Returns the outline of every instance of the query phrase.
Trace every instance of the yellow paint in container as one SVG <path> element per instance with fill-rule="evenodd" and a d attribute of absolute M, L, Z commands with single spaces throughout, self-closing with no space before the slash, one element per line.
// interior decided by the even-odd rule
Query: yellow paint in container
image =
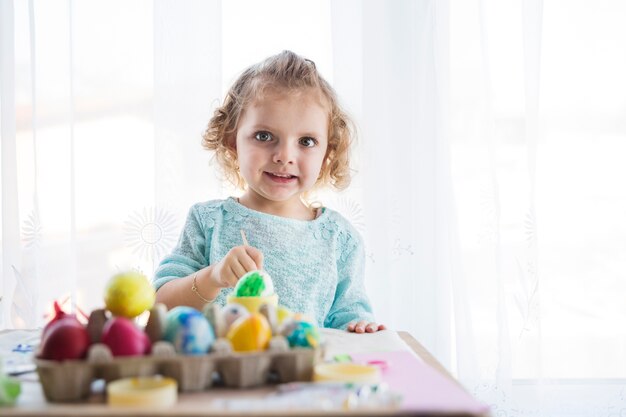
<path fill-rule="evenodd" d="M 157 377 L 135 377 L 133 378 L 126 378 L 114 381 L 107 384 L 107 401 L 109 405 L 117 406 L 162 407 L 167 407 L 175 404 L 177 400 L 177 384 L 175 380 L 171 378 Z"/>
<path fill-rule="evenodd" d="M 264 304 L 269 304 L 275 307 L 279 306 L 278 305 L 278 294 L 274 294 L 269 296 L 249 297 L 248 296 L 242 297 L 237 297 L 230 294 L 227 298 L 227 303 L 237 303 L 242 305 L 251 313 L 255 313 L 259 311 L 260 307 Z"/>
<path fill-rule="evenodd" d="M 318 382 L 344 382 L 370 384 L 379 384 L 381 377 L 380 367 L 370 365 L 365 365 L 350 363 L 325 363 L 314 366 L 313 381 Z"/>

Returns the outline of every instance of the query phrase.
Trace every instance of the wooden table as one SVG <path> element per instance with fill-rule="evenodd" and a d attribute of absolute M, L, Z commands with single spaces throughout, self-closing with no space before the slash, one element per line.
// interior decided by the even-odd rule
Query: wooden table
<path fill-rule="evenodd" d="M 288 415 L 309 416 L 352 415 L 392 415 L 396 416 L 413 415 L 421 415 L 405 410 L 391 409 L 332 411 L 311 410 L 307 411 L 297 410 L 245 411 L 245 412 L 211 408 L 209 405 L 215 400 L 244 398 L 259 399 L 274 391 L 271 386 L 244 390 L 217 388 L 198 393 L 179 393 L 177 404 L 173 407 L 164 409 L 128 408 L 111 407 L 106 404 L 103 394 L 94 395 L 86 402 L 77 404 L 59 403 L 49 403 L 45 399 L 40 385 L 35 374 L 30 374 L 21 378 L 22 382 L 22 393 L 15 407 L 0 407 L 0 414 L 7 417 L 20 416 L 117 416 L 197 416 L 217 415 L 236 416 L 284 416 Z M 459 384 L 442 365 L 416 340 L 409 333 L 400 331 L 398 335 L 416 354 L 432 367 L 456 383 Z"/>

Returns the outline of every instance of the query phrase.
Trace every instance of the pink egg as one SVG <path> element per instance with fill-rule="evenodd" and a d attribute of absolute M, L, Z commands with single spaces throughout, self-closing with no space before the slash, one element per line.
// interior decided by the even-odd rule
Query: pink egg
<path fill-rule="evenodd" d="M 149 353 L 151 346 L 150 341 L 146 333 L 139 328 L 129 319 L 122 317 L 112 317 L 104 326 L 102 337 L 102 342 L 110 348 L 113 356 L 137 356 Z"/>

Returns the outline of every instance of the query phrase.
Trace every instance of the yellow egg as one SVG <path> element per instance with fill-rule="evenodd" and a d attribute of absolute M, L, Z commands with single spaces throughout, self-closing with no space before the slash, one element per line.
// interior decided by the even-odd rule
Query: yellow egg
<path fill-rule="evenodd" d="M 281 305 L 279 305 L 277 309 L 277 316 L 278 324 L 281 324 L 286 318 L 290 318 L 295 314 L 286 307 Z"/>
<path fill-rule="evenodd" d="M 271 328 L 266 318 L 259 313 L 253 313 L 246 317 L 242 317 L 235 321 L 230 328 L 226 336 L 233 346 L 233 350 L 239 352 L 265 350 L 267 347 L 271 338 Z"/>
<path fill-rule="evenodd" d="M 108 283 L 105 292 L 105 303 L 108 310 L 114 315 L 129 318 L 133 318 L 154 306 L 155 298 L 155 290 L 145 275 L 136 271 L 128 271 L 113 276 Z"/>

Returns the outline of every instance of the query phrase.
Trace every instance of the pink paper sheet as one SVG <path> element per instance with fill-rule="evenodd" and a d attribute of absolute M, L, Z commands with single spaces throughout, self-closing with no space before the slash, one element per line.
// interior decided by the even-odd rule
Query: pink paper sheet
<path fill-rule="evenodd" d="M 381 352 L 355 353 L 350 355 L 355 363 L 365 363 L 369 361 L 385 361 L 387 366 L 382 373 L 382 380 L 388 384 L 390 389 L 403 394 L 403 408 L 422 412 L 472 414 L 482 414 L 487 412 L 489 408 L 475 399 L 452 381 L 407 351 L 385 351 Z"/>

